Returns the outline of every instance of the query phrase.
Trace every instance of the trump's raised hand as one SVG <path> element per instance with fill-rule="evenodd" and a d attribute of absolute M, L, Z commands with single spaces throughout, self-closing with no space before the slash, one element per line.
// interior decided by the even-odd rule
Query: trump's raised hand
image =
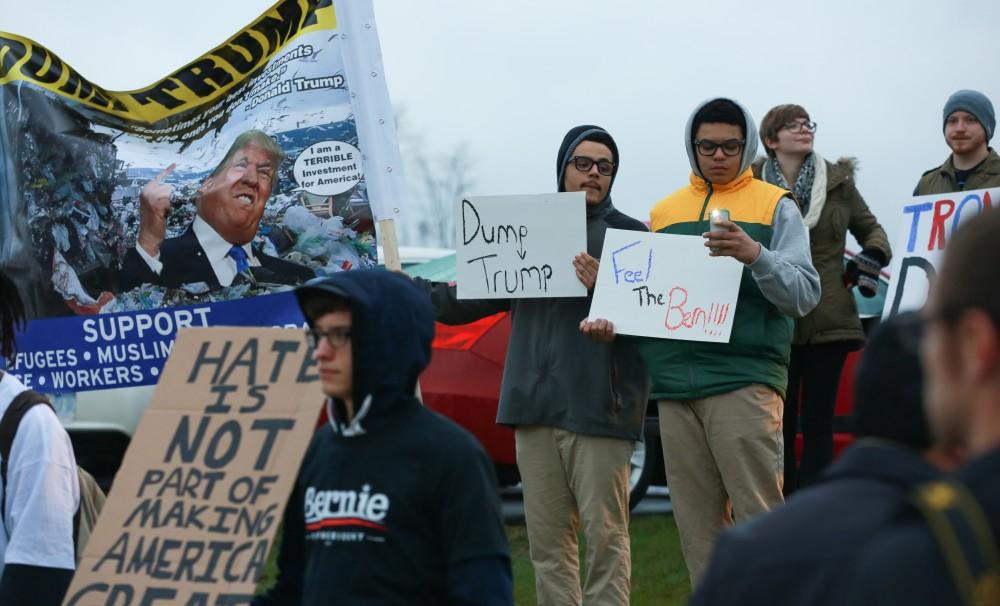
<path fill-rule="evenodd" d="M 173 162 L 140 190 L 140 228 L 137 242 L 150 256 L 154 257 L 158 255 L 160 246 L 165 238 L 167 218 L 171 210 L 171 197 L 174 187 L 162 182 L 170 175 L 177 166 Z"/>

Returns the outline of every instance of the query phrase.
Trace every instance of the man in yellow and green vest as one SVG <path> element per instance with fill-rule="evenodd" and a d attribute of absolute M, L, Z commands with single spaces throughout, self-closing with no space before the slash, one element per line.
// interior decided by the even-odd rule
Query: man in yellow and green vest
<path fill-rule="evenodd" d="M 658 203 L 651 211 L 651 229 L 658 233 L 704 236 L 707 255 L 733 257 L 745 265 L 729 343 L 715 343 L 646 338 L 639 346 L 652 380 L 652 397 L 657 399 L 667 478 L 685 560 L 694 587 L 705 572 L 716 537 L 724 526 L 753 517 L 782 502 L 783 464 L 782 416 L 794 319 L 806 315 L 820 300 L 820 280 L 811 260 L 808 232 L 797 205 L 788 191 L 753 178 L 750 166 L 757 148 L 757 132 L 751 115 L 731 99 L 716 98 L 698 106 L 687 123 L 685 143 L 693 172 L 689 184 Z M 709 216 L 714 208 L 729 210 L 729 220 L 714 220 L 715 231 L 710 231 Z"/>

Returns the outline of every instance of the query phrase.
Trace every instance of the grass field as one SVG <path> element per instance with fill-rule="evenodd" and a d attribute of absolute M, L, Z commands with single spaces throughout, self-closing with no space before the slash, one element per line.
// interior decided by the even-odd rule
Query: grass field
<path fill-rule="evenodd" d="M 659 605 L 673 606 L 685 604 L 689 595 L 689 581 L 680 551 L 676 526 L 673 517 L 668 515 L 656 515 L 633 518 L 630 525 L 632 553 L 632 587 L 631 602 L 632 606 Z M 515 603 L 519 606 L 532 606 L 536 604 L 534 585 L 534 576 L 529 556 L 526 532 L 524 525 L 508 525 L 506 529 L 511 549 L 515 587 Z M 280 540 L 280 536 L 261 582 L 260 589 L 268 587 L 273 583 L 276 571 L 274 559 Z"/>
<path fill-rule="evenodd" d="M 676 526 L 673 517 L 668 515 L 634 517 L 630 525 L 632 553 L 632 585 L 631 602 L 632 606 L 659 605 L 681 605 L 686 603 L 690 590 L 689 580 L 680 551 Z M 532 606 L 536 604 L 533 573 L 528 552 L 528 543 L 524 526 L 509 525 L 506 530 L 512 553 L 515 587 L 515 601 L 518 606 Z"/>

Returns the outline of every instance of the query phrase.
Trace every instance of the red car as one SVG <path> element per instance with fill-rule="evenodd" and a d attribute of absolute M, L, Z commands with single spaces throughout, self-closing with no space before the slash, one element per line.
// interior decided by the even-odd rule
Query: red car
<path fill-rule="evenodd" d="M 501 486 L 517 484 L 520 480 L 516 464 L 513 430 L 495 423 L 504 363 L 511 326 L 508 313 L 500 313 L 459 327 L 437 323 L 431 363 L 421 376 L 420 383 L 423 400 L 427 406 L 453 419 L 477 437 L 495 464 Z M 638 442 L 631 461 L 630 506 L 634 507 L 643 497 L 650 484 L 666 485 L 656 403 L 651 401 L 647 409 L 643 442 Z M 836 402 L 834 428 L 834 449 L 837 454 L 853 440 L 848 421 L 853 405 L 853 385 L 854 371 L 860 352 L 853 352 L 848 357 L 843 371 Z M 435 281 L 453 281 L 455 274 L 455 256 L 451 255 L 406 268 L 411 275 Z M 877 322 L 888 287 L 888 274 L 883 272 L 878 295 L 872 299 L 856 298 L 866 331 Z M 797 454 L 801 452 L 801 434 L 795 445 Z M 845 262 L 854 254 L 846 252 Z"/>

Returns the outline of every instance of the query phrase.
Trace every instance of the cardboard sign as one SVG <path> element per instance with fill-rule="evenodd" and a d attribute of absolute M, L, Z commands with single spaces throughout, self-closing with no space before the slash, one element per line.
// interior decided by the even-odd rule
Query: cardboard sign
<path fill-rule="evenodd" d="M 703 237 L 661 234 L 609 229 L 606 233 L 599 271 L 589 318 L 611 320 L 618 334 L 700 341 L 729 342 L 744 265 L 731 257 L 710 257 Z"/>
<path fill-rule="evenodd" d="M 992 209 L 995 203 L 1000 202 L 1000 188 L 984 189 L 914 197 L 908 204 L 902 207 L 903 218 L 900 222 L 900 228 L 893 250 L 893 257 L 890 267 L 891 278 L 882 318 L 887 318 L 902 312 L 921 308 L 926 301 L 930 284 L 943 258 L 943 252 L 954 230 L 964 222 L 976 216 L 982 211 Z"/>
<path fill-rule="evenodd" d="M 576 276 L 572 261 L 577 254 L 586 251 L 586 229 L 585 194 L 580 192 L 538 195 L 471 197 L 460 200 L 456 206 L 457 278 L 458 298 L 463 299 L 582 297 L 587 295 L 586 289 Z"/>
<path fill-rule="evenodd" d="M 63 604 L 70 606 L 137 606 L 141 604 L 249 604 L 264 568 L 302 457 L 310 441 L 323 400 L 315 364 L 301 331 L 255 328 L 190 328 L 180 331 L 152 401 L 137 430 Z"/>

